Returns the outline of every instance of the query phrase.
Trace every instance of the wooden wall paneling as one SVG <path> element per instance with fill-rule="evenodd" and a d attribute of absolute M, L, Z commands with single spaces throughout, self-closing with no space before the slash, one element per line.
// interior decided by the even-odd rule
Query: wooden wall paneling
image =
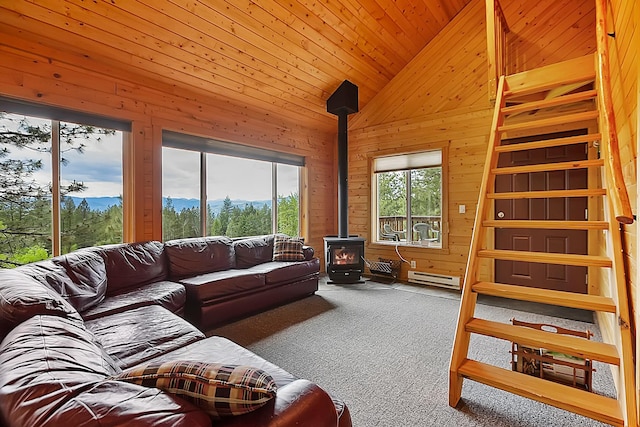
<path fill-rule="evenodd" d="M 595 3 L 578 0 L 566 0 L 557 2 L 546 0 L 535 2 L 503 2 L 503 9 L 511 31 L 507 37 L 507 69 L 510 74 L 525 71 L 541 66 L 578 57 L 595 51 Z"/>
<path fill-rule="evenodd" d="M 182 50 L 189 57 L 216 66 L 222 65 L 231 72 L 238 66 L 229 60 L 241 61 L 248 69 L 253 70 L 256 82 L 264 83 L 264 77 L 272 72 L 287 73 L 292 66 L 281 60 L 273 61 L 273 56 L 257 50 L 250 57 L 246 52 L 253 46 L 240 39 L 229 45 L 230 34 L 222 29 L 214 26 L 202 19 L 196 20 L 188 11 L 170 4 L 165 5 L 166 13 L 159 14 L 152 7 L 139 2 L 128 2 L 114 3 L 98 2 L 93 4 L 88 11 L 95 15 L 94 19 L 108 19 L 112 23 L 116 23 L 125 28 L 134 28 L 150 39 L 151 45 L 161 46 L 165 44 Z M 320 79 L 317 73 L 305 73 L 306 81 L 290 74 L 290 85 L 305 91 L 322 92 L 322 87 L 328 83 Z M 84 2 L 78 0 L 66 0 L 83 8 Z M 171 32 L 158 31 L 162 28 L 171 28 Z M 149 17 L 154 17 L 151 23 Z M 270 69 L 268 73 L 264 69 Z"/>
<path fill-rule="evenodd" d="M 612 0 L 609 4 L 613 9 L 612 13 L 615 33 L 615 38 L 609 38 L 612 93 L 618 134 L 620 145 L 620 154 L 627 188 L 634 213 L 638 215 L 637 178 L 638 124 L 640 120 L 638 114 L 638 88 L 640 77 L 637 52 L 640 47 L 640 33 L 638 29 L 640 18 L 640 7 L 637 3 L 620 0 Z M 639 281 L 637 264 L 638 252 L 638 244 L 637 221 L 629 226 L 625 226 L 623 235 L 625 262 L 629 278 L 631 311 L 635 324 L 633 325 L 636 343 L 636 382 L 640 381 L 640 338 L 637 333 L 640 322 Z M 606 328 L 616 327 L 615 323 L 611 322 Z"/>
<path fill-rule="evenodd" d="M 208 22 L 226 29 L 229 33 L 226 37 L 235 40 L 239 38 L 252 41 L 256 47 L 268 52 L 275 50 L 282 53 L 283 57 L 289 56 L 291 52 L 295 52 L 296 61 L 291 61 L 290 66 L 305 65 L 299 64 L 300 58 L 309 65 L 309 72 L 316 73 L 320 70 L 329 75 L 334 74 L 336 69 L 350 68 L 337 52 L 327 52 L 324 48 L 313 43 L 303 45 L 293 44 L 282 35 L 287 33 L 286 23 L 277 19 L 263 18 L 270 25 L 265 25 L 252 15 L 260 16 L 263 10 L 256 6 L 248 6 L 251 10 L 246 12 L 236 6 L 231 6 L 244 13 L 234 13 L 233 21 L 220 13 L 213 7 L 205 7 L 206 11 L 197 12 L 199 16 L 205 17 Z M 174 3 L 183 9 L 188 11 L 193 10 L 196 4 L 183 0 L 176 0 Z M 164 4 L 160 9 L 166 13 Z M 363 75 L 363 86 L 367 76 Z M 360 70 L 352 70 L 357 74 Z"/>
<path fill-rule="evenodd" d="M 134 27 L 138 29 L 143 28 L 150 40 L 145 43 L 145 38 L 138 39 L 138 43 L 144 44 L 152 49 L 156 44 L 163 47 L 164 53 L 171 53 L 176 60 L 186 59 L 188 63 L 212 73 L 217 80 L 224 76 L 236 77 L 236 81 L 244 86 L 268 84 L 267 88 L 274 88 L 263 79 L 267 74 L 261 68 L 270 65 L 262 62 L 260 57 L 251 57 L 246 54 L 247 50 L 254 47 L 240 41 L 239 45 L 232 46 L 224 43 L 225 39 L 229 39 L 232 35 L 226 32 L 216 38 L 210 36 L 217 28 L 202 19 L 202 30 L 195 31 L 188 25 L 180 25 L 181 21 L 192 22 L 197 18 L 184 9 L 167 3 L 163 7 L 170 9 L 164 14 L 165 26 L 175 27 L 173 34 L 174 40 L 160 40 L 165 43 L 154 43 L 151 39 L 155 37 L 160 37 L 166 33 L 158 30 L 158 23 L 150 24 L 143 18 L 151 14 L 153 10 L 139 2 L 122 3 L 120 7 L 127 7 L 127 11 L 134 16 L 139 15 L 139 19 L 131 23 L 131 15 L 122 13 L 116 15 L 122 19 L 122 28 Z M 228 55 L 235 56 L 234 59 L 243 58 L 245 66 L 254 71 L 252 79 L 243 78 L 241 73 L 235 72 L 233 64 L 226 60 Z M 311 83 L 307 83 L 293 77 L 289 81 L 292 88 L 299 84 L 303 86 L 305 90 L 318 90 L 319 82 L 312 77 Z M 109 4 L 107 11 L 111 11 L 109 19 L 113 19 L 114 14 L 112 9 L 118 10 Z M 216 72 L 217 67 L 224 67 L 227 71 Z M 280 93 L 284 98 L 288 98 L 288 93 Z M 294 98 L 289 98 L 289 102 L 296 102 Z M 102 15 L 98 14 L 95 19 L 100 19 Z M 209 46 L 214 46 L 218 50 L 213 50 Z M 266 54 L 261 58 L 269 58 Z M 287 70 L 281 70 L 283 75 Z"/>
<path fill-rule="evenodd" d="M 185 1 L 176 1 L 174 5 L 169 3 L 160 5 L 155 2 L 149 2 L 149 6 L 171 17 L 176 17 L 182 22 L 198 29 L 198 39 L 213 31 L 214 39 L 210 42 L 216 45 L 229 40 L 234 43 L 223 51 L 226 56 L 228 51 L 241 50 L 245 58 L 242 63 L 251 68 L 255 67 L 254 55 L 263 60 L 268 60 L 269 55 L 262 55 L 261 52 L 282 52 L 279 56 L 287 65 L 277 73 L 285 80 L 289 74 L 287 69 L 292 67 L 304 69 L 311 77 L 321 78 L 325 84 L 314 83 L 315 88 L 323 89 L 335 80 L 329 77 L 338 69 L 350 68 L 347 63 L 343 52 L 325 50 L 322 43 L 293 44 L 283 36 L 288 33 L 288 22 L 292 21 L 286 15 L 279 19 L 268 14 L 258 6 L 247 3 L 250 10 L 244 11 L 238 6 L 232 6 L 241 13 L 235 13 L 233 21 L 215 8 L 202 5 L 206 10 L 200 11 L 195 16 L 191 13 L 195 6 Z M 370 95 L 372 90 L 368 85 L 370 72 L 361 74 L 361 70 L 353 70 L 361 82 L 363 92 Z M 261 24 L 259 19 L 270 23 L 266 26 Z M 280 9 L 280 13 L 289 14 L 285 9 Z M 258 71 L 254 77 L 260 77 L 262 73 Z M 306 38 L 307 34 L 301 34 L 300 39 Z"/>
<path fill-rule="evenodd" d="M 442 90 L 446 93 L 453 94 L 457 93 L 457 87 L 451 83 L 452 76 L 462 72 L 461 67 L 449 66 L 450 61 L 458 66 L 473 60 L 460 54 L 464 52 L 468 33 L 479 34 L 484 44 L 484 2 L 477 0 L 472 0 L 440 33 L 373 99 L 355 116 L 350 125 L 352 129 L 413 116 L 418 108 L 418 114 L 423 115 L 435 112 L 437 107 L 433 107 L 427 111 L 423 105 L 424 99 L 429 97 L 431 91 Z M 443 80 L 438 79 L 438 71 L 442 76 Z M 424 78 L 427 74 L 434 80 Z"/>
<path fill-rule="evenodd" d="M 27 52 L 37 52 L 41 56 L 46 58 L 52 63 L 59 63 L 67 65 L 73 68 L 81 69 L 89 74 L 101 77 L 108 76 L 112 79 L 119 82 L 130 82 L 138 80 L 139 76 L 132 73 L 130 66 L 127 70 L 111 65 L 114 63 L 99 62 L 91 56 L 79 53 L 78 49 L 71 49 L 49 37 L 46 45 L 42 43 L 43 39 L 40 35 L 29 32 L 16 26 L 3 24 L 1 28 L 2 32 L 0 44 L 16 50 L 22 55 L 27 55 Z M 145 87 L 152 88 L 167 94 L 174 94 L 178 92 L 175 82 L 167 83 L 157 80 L 145 79 Z M 49 24 L 40 24 L 23 16 L 26 25 L 39 25 L 46 26 Z M 16 14 L 11 12 L 4 15 L 3 19 Z M 59 31 L 51 26 L 51 31 Z"/>
<path fill-rule="evenodd" d="M 294 151 L 308 157 L 309 193 L 313 201 L 311 205 L 318 208 L 308 213 L 309 231 L 308 240 L 316 247 L 321 247 L 323 235 L 329 234 L 333 229 L 326 219 L 333 217 L 333 193 L 324 188 L 326 182 L 333 183 L 325 177 L 333 175 L 333 159 L 327 155 L 327 147 L 332 146 L 333 136 L 324 135 L 295 126 L 283 129 L 281 124 L 267 126 L 263 116 L 252 122 L 239 114 L 231 115 L 225 110 L 216 107 L 216 100 L 207 100 L 204 96 L 183 91 L 183 97 L 165 93 L 138 83 L 119 80 L 107 75 L 100 75 L 95 69 L 100 67 L 93 63 L 90 72 L 61 62 L 51 57 L 43 58 L 35 54 L 13 50 L 0 46 L 3 58 L 11 58 L 0 65 L 0 81 L 6 82 L 2 89 L 4 95 L 37 102 L 47 102 L 54 105 L 132 121 L 133 128 L 131 136 L 134 158 L 130 172 L 124 172 L 134 176 L 132 187 L 125 189 L 133 203 L 125 207 L 128 212 L 133 211 L 135 220 L 126 238 L 134 240 L 161 239 L 161 128 L 156 125 L 165 121 L 164 117 L 153 115 L 158 111 L 164 111 L 183 129 L 200 129 L 199 133 L 206 133 L 214 137 L 220 135 L 222 139 L 235 140 L 244 138 L 253 140 L 254 145 L 287 151 Z M 248 135 L 244 129 L 216 133 L 210 129 L 210 122 L 216 119 L 217 114 L 221 114 L 220 119 L 225 121 L 226 129 L 241 128 L 248 122 L 253 124 L 253 131 Z M 185 118 L 181 114 L 181 109 L 189 111 L 207 111 L 202 116 Z M 160 109 L 158 104 L 170 106 L 166 110 Z"/>
<path fill-rule="evenodd" d="M 444 250 L 401 246 L 399 250 L 405 256 L 416 260 L 419 270 L 447 274 L 462 275 L 465 268 L 479 188 L 478 184 L 483 170 L 487 139 L 492 115 L 492 108 L 476 109 L 467 108 L 393 122 L 359 129 L 350 133 L 350 156 L 349 195 L 352 206 L 350 212 L 350 228 L 367 239 L 366 257 L 371 259 L 396 257 L 394 244 L 372 244 L 371 228 L 371 190 L 370 157 L 379 154 L 388 154 L 394 152 L 410 152 L 444 144 L 448 151 L 448 198 L 446 202 L 449 210 L 448 247 Z M 458 204 L 466 204 L 467 210 L 466 214 L 458 214 Z M 403 266 L 400 279 L 407 280 L 407 269 Z"/>
<path fill-rule="evenodd" d="M 404 61 L 408 62 L 413 56 L 412 50 L 407 46 L 414 46 L 415 40 L 410 40 L 406 33 L 402 32 L 395 22 L 385 18 L 385 10 L 374 2 L 363 3 L 353 0 L 346 0 L 339 2 L 324 2 L 324 6 L 337 16 L 344 15 L 346 10 L 356 18 L 347 21 L 341 20 L 335 23 L 343 27 L 347 24 L 355 35 L 355 45 L 372 43 L 379 47 L 382 53 L 388 52 L 394 76 L 401 68 L 397 66 Z M 402 43 L 394 44 L 394 39 L 398 40 Z M 369 12 L 365 9 L 375 9 Z"/>
<path fill-rule="evenodd" d="M 241 75 L 237 73 L 212 73 L 210 69 L 216 66 L 201 61 L 188 70 L 180 68 L 179 62 L 166 54 L 166 50 L 174 49 L 177 54 L 183 54 L 183 50 L 177 47 L 166 47 L 162 55 L 149 47 L 138 44 L 124 38 L 119 34 L 112 34 L 67 16 L 54 13 L 34 4 L 31 8 L 16 7 L 18 12 L 48 20 L 41 22 L 36 21 L 31 28 L 37 28 L 43 37 L 52 37 L 48 33 L 58 34 L 54 38 L 74 38 L 73 44 L 94 56 L 102 58 L 101 62 L 109 62 L 115 60 L 121 64 L 128 64 L 136 68 L 138 73 L 143 75 L 153 73 L 154 78 L 162 78 L 177 81 L 186 81 L 191 85 L 204 91 L 209 89 L 209 79 L 216 78 L 218 95 L 233 99 L 238 92 L 251 97 L 266 110 L 273 107 L 272 100 L 265 100 L 263 95 L 252 84 L 252 80 L 244 79 L 240 82 L 232 81 L 227 75 Z M 303 104 L 299 108 L 304 108 L 308 117 L 315 117 L 319 122 L 326 123 L 327 115 L 315 105 Z M 284 107 L 285 103 L 294 100 L 283 91 L 275 89 L 271 84 L 266 89 L 273 88 L 274 99 Z M 287 109 L 281 108 L 281 115 L 290 114 L 292 120 L 299 115 L 287 113 Z M 73 14 L 85 15 L 82 8 L 76 8 Z M 49 21 L 64 29 L 42 25 Z M 10 10 L 3 20 L 12 22 Z M 18 22 L 30 19 L 21 15 L 17 15 Z M 16 2 L 16 5 L 31 4 L 26 2 Z M 118 47 L 118 49 L 108 47 L 105 43 Z M 85 16 L 88 20 L 93 16 Z"/>
<path fill-rule="evenodd" d="M 365 87 L 369 87 L 368 82 L 376 81 L 385 84 L 393 77 L 393 62 L 376 51 L 372 43 L 356 43 L 350 42 L 357 36 L 351 29 L 340 24 L 339 19 L 328 13 L 322 13 L 325 8 L 324 3 L 314 2 L 293 2 L 287 5 L 286 12 L 291 16 L 282 16 L 281 19 L 304 36 L 314 40 L 316 44 L 322 47 L 328 46 L 327 40 L 339 46 L 344 46 L 344 52 L 337 52 L 329 50 L 326 54 L 335 54 L 346 53 L 355 58 L 371 58 L 380 64 L 384 64 L 385 71 L 370 74 L 370 70 L 374 69 L 370 63 L 363 64 L 361 71 L 367 76 L 365 80 L 359 82 Z M 275 16 L 282 14 L 284 7 L 274 4 L 260 4 L 267 10 Z"/>
<path fill-rule="evenodd" d="M 63 64 L 44 58 L 36 57 L 31 54 L 24 55 L 10 48 L 0 46 L 0 53 L 4 59 L 3 66 L 9 75 L 20 76 L 19 82 L 14 76 L 13 80 L 16 84 L 6 86 L 3 90 L 4 94 L 19 97 L 32 97 L 42 103 L 63 104 L 73 100 L 74 104 L 68 108 L 79 109 L 89 109 L 96 114 L 117 118 L 129 118 L 133 116 L 141 117 L 142 109 L 134 102 L 118 97 L 115 92 L 115 81 L 97 81 L 95 87 L 88 87 L 87 82 L 94 78 L 81 70 L 76 70 Z"/>

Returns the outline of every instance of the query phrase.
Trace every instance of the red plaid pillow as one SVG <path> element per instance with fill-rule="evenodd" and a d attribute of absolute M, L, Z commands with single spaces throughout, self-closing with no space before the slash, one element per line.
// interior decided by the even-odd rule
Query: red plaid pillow
<path fill-rule="evenodd" d="M 131 368 L 112 378 L 137 384 L 148 387 L 154 387 L 178 396 L 195 404 L 216 418 L 239 415 L 258 409 L 265 404 L 276 395 L 277 387 L 273 378 L 267 373 L 257 368 L 247 366 L 212 363 L 181 361 L 151 362 Z"/>
<path fill-rule="evenodd" d="M 304 260 L 304 254 L 302 249 L 303 245 L 303 240 L 298 237 L 293 237 L 278 235 L 276 235 L 274 239 L 273 261 L 300 261 Z"/>

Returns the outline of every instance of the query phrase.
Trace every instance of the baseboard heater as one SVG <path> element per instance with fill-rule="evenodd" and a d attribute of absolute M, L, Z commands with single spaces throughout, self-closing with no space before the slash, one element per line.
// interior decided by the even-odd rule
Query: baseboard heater
<path fill-rule="evenodd" d="M 460 277 L 449 276 L 437 274 L 410 270 L 408 273 L 408 281 L 412 283 L 436 286 L 452 289 L 460 290 Z"/>

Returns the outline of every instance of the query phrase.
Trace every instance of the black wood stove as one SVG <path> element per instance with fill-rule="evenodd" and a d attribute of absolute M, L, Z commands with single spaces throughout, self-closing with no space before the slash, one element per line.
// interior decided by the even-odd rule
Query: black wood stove
<path fill-rule="evenodd" d="M 356 283 L 360 281 L 364 268 L 364 238 L 348 234 L 348 170 L 347 115 L 358 111 L 358 87 L 346 79 L 327 100 L 327 111 L 338 116 L 338 215 L 339 235 L 324 237 L 325 263 L 327 273 L 331 281 L 337 283 Z"/>

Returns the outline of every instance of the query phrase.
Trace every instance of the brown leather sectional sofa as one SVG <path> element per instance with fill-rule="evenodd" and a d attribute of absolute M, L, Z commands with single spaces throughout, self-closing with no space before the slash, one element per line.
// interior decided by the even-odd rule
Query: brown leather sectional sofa
<path fill-rule="evenodd" d="M 292 262 L 272 262 L 268 252 L 273 250 L 273 235 L 233 241 L 224 237 L 185 239 L 163 243 L 153 242 L 113 245 L 84 249 L 59 257 L 0 272 L 0 422 L 7 426 L 183 426 L 352 426 L 347 406 L 310 381 L 298 378 L 242 347 L 222 337 L 205 337 L 202 330 L 213 325 L 313 293 L 317 288 L 319 265 L 310 248 L 305 248 L 305 260 Z M 157 389 L 115 379 L 122 371 L 149 362 L 190 361 L 251 366 L 262 370 L 272 377 L 278 387 L 275 396 L 260 408 L 243 415 L 214 419 L 196 405 L 173 394 Z"/>

